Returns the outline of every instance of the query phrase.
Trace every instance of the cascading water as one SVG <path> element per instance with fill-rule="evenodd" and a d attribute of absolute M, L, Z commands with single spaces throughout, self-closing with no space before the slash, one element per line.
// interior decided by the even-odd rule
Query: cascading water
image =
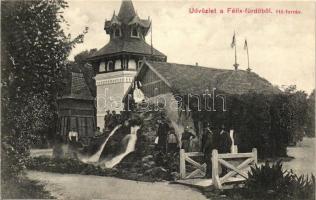
<path fill-rule="evenodd" d="M 135 150 L 135 147 L 137 139 L 137 130 L 141 127 L 137 126 L 133 126 L 135 127 L 131 127 L 131 133 L 126 136 L 126 139 L 128 139 L 128 142 L 126 148 L 124 152 L 114 157 L 109 160 L 105 159 L 102 163 L 106 168 L 112 168 L 119 163 L 120 163 L 123 158 L 127 155 Z"/>
<path fill-rule="evenodd" d="M 87 163 L 95 163 L 99 161 L 101 154 L 102 153 L 104 148 L 105 148 L 105 146 L 110 138 L 116 131 L 121 125 L 117 125 L 111 132 L 104 142 L 100 147 L 98 151 L 94 154 L 91 156 L 87 158 L 88 157 L 79 156 L 79 158 L 82 162 Z"/>

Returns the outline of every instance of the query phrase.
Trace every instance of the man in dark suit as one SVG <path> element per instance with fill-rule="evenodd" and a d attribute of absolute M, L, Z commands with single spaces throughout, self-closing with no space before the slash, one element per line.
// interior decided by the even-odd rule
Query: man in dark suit
<path fill-rule="evenodd" d="M 215 149 L 214 139 L 214 135 L 211 129 L 211 124 L 207 123 L 207 124 L 204 130 L 202 137 L 202 151 L 204 154 L 204 158 L 206 165 L 207 163 L 206 172 L 206 177 L 209 178 L 212 176 L 212 164 L 211 160 L 212 154 L 212 150 Z"/>
<path fill-rule="evenodd" d="M 232 145 L 232 141 L 230 137 L 229 133 L 226 129 L 224 125 L 222 125 L 221 130 L 219 134 L 219 141 L 218 152 L 221 153 L 230 153 L 231 145 Z M 223 166 L 222 167 L 222 175 L 226 174 L 227 172 L 227 168 Z"/>
<path fill-rule="evenodd" d="M 166 153 L 167 151 L 167 141 L 168 133 L 170 128 L 166 121 L 166 120 L 163 116 L 158 122 L 158 129 L 157 133 L 158 139 L 158 148 L 162 151 L 160 152 Z"/>

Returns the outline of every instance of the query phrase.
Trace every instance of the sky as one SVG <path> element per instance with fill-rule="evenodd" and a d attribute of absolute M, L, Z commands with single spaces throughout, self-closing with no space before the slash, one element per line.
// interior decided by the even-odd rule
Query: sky
<path fill-rule="evenodd" d="M 179 0 L 175 1 L 147 1 L 133 0 L 134 7 L 140 17 L 146 19 L 150 16 L 153 26 L 153 46 L 168 56 L 168 62 L 188 64 L 217 68 L 233 69 L 234 59 L 234 51 L 231 47 L 232 37 L 236 32 L 237 56 L 237 61 L 240 65 L 239 69 L 247 69 L 247 54 L 244 48 L 244 40 L 247 39 L 249 51 L 250 67 L 252 71 L 267 79 L 274 85 L 296 85 L 299 90 L 304 90 L 309 93 L 315 88 L 315 2 L 262 2 L 254 1 L 250 2 L 224 1 L 219 2 L 202 0 L 198 1 Z M 66 32 L 74 37 L 82 32 L 85 27 L 89 28 L 83 43 L 76 46 L 72 51 L 69 59 L 73 59 L 74 55 L 82 51 L 94 48 L 101 49 L 110 39 L 103 29 L 105 19 L 111 19 L 114 11 L 118 13 L 121 1 L 85 0 L 71 0 L 63 16 L 70 23 L 68 27 L 64 26 Z M 272 14 L 235 14 L 226 12 L 228 8 L 250 9 L 261 8 L 271 8 Z M 213 14 L 193 14 L 189 13 L 190 8 L 207 9 L 216 9 L 217 13 Z M 277 14 L 275 10 L 299 10 L 301 14 Z M 150 34 L 145 40 L 150 44 Z M 224 13 L 220 14 L 219 9 L 223 9 Z"/>

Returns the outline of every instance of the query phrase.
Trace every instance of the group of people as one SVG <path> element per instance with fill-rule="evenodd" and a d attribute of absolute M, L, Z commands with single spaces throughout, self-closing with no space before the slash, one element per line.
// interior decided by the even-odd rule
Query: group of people
<path fill-rule="evenodd" d="M 121 120 L 120 119 L 120 115 L 117 114 L 116 111 L 109 112 L 111 111 L 109 110 L 107 110 L 106 113 L 107 113 L 104 117 L 104 130 L 111 130 L 119 124 Z"/>
<path fill-rule="evenodd" d="M 159 150 L 163 153 L 170 152 L 176 152 L 179 148 L 184 149 L 187 153 L 193 149 L 195 139 L 199 144 L 199 140 L 193 130 L 190 126 L 185 127 L 181 137 L 181 144 L 179 138 L 174 129 L 169 124 L 165 118 L 158 119 L 157 137 L 156 143 Z M 210 123 L 207 123 L 204 128 L 201 140 L 201 145 L 195 145 L 201 148 L 194 151 L 200 151 L 204 153 L 204 160 L 207 165 L 206 170 L 206 177 L 212 177 L 212 164 L 211 159 L 213 150 L 217 149 L 219 153 L 231 153 L 232 140 L 227 129 L 223 124 L 218 132 L 212 127 Z M 222 174 L 227 174 L 227 169 L 223 167 L 222 170 Z"/>
<path fill-rule="evenodd" d="M 207 123 L 202 136 L 202 141 L 201 150 L 204 154 L 204 159 L 207 165 L 206 170 L 206 177 L 211 177 L 212 175 L 212 161 L 211 163 L 212 151 L 215 149 L 217 149 L 219 153 L 229 153 L 231 152 L 232 140 L 229 134 L 224 125 L 222 125 L 220 130 L 218 133 L 218 131 L 214 133 L 212 130 L 213 128 L 210 123 Z M 222 174 L 226 174 L 227 172 L 227 168 L 223 167 L 222 170 Z"/>
<path fill-rule="evenodd" d="M 157 132 L 157 142 L 156 140 L 157 147 L 160 151 L 164 153 L 169 152 L 173 152 L 177 151 L 179 142 L 178 138 L 175 132 L 174 128 L 172 128 L 164 117 L 163 117 L 157 121 L 157 127 L 158 125 Z"/>

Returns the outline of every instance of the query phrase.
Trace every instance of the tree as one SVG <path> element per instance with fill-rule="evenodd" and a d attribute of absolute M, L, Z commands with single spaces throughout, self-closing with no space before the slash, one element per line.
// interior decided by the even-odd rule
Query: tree
<path fill-rule="evenodd" d="M 315 88 L 309 96 L 307 100 L 308 105 L 308 109 L 307 113 L 308 117 L 306 127 L 306 132 L 307 136 L 311 137 L 315 137 Z"/>
<path fill-rule="evenodd" d="M 1 44 L 2 88 L 2 120 L 2 140 L 3 166 L 7 172 L 8 177 L 19 174 L 23 168 L 28 154 L 29 145 L 32 139 L 40 133 L 50 130 L 54 130 L 57 115 L 56 110 L 56 103 L 57 97 L 63 86 L 62 75 L 66 65 L 66 61 L 72 48 L 78 43 L 82 42 L 87 29 L 87 27 L 83 33 L 71 40 L 71 35 L 66 35 L 61 27 L 61 23 L 66 23 L 63 17 L 63 10 L 67 7 L 67 3 L 63 0 L 52 0 L 30 1 L 25 0 L 21 1 L 1 1 L 1 15 L 2 21 L 1 30 L 2 40 Z"/>
<path fill-rule="evenodd" d="M 94 78 L 96 74 L 91 64 L 88 63 L 87 59 L 97 51 L 97 49 L 89 49 L 91 50 L 86 50 L 81 52 L 74 57 L 75 63 L 80 69 L 84 75 L 86 81 L 88 85 L 91 92 L 92 96 L 96 97 L 96 85 L 95 80 Z"/>

